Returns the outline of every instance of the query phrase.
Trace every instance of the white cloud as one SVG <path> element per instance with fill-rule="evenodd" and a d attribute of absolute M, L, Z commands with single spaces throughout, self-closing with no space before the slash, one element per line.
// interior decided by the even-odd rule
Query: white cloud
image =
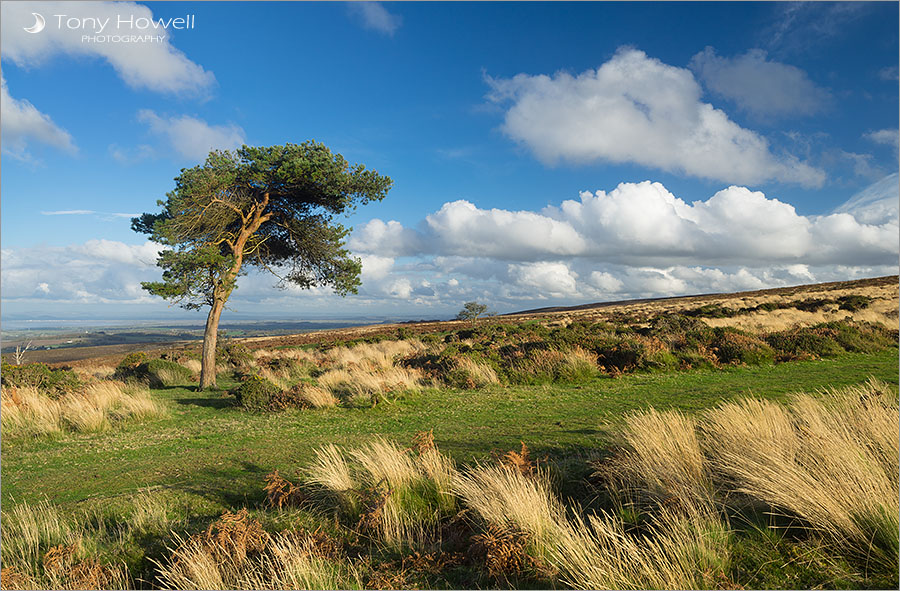
<path fill-rule="evenodd" d="M 56 125 L 49 116 L 41 112 L 27 100 L 14 98 L 10 95 L 5 78 L 0 73 L 0 114 L 3 152 L 19 160 L 28 161 L 32 159 L 27 148 L 30 141 L 50 145 L 72 154 L 77 152 L 72 136 L 65 130 Z"/>
<path fill-rule="evenodd" d="M 444 254 L 471 254 L 471 245 L 477 244 L 481 256 L 508 258 L 512 253 L 518 260 L 527 260 L 533 256 L 540 256 L 549 253 L 560 255 L 576 254 L 586 247 L 583 240 L 568 223 L 558 221 L 536 213 L 525 211 L 510 211 L 497 209 L 481 210 L 468 201 L 461 200 L 444 204 L 440 210 L 426 217 L 426 223 L 430 233 L 429 244 Z"/>
<path fill-rule="evenodd" d="M 804 71 L 791 65 L 767 60 L 766 51 L 754 49 L 733 58 L 719 57 L 711 46 L 691 58 L 690 67 L 713 93 L 731 101 L 740 108 L 759 116 L 783 117 L 793 115 L 811 115 L 822 111 L 830 104 L 831 97 L 828 91 L 815 85 Z"/>
<path fill-rule="evenodd" d="M 818 187 L 824 181 L 825 173 L 789 155 L 773 155 L 765 138 L 736 124 L 722 111 L 700 101 L 701 89 L 689 70 L 668 65 L 637 50 L 623 48 L 596 70 L 589 70 L 575 77 L 563 71 L 551 76 L 520 74 L 510 79 L 487 79 L 492 89 L 487 98 L 498 103 L 510 102 L 502 129 L 506 134 L 528 146 L 543 163 L 551 164 L 564 160 L 579 163 L 603 162 L 632 163 L 703 178 L 743 184 L 759 183 L 774 180 Z"/>
<path fill-rule="evenodd" d="M 127 148 L 121 147 L 116 144 L 111 144 L 108 148 L 109 155 L 119 163 L 128 165 L 136 163 L 155 156 L 156 152 L 152 147 L 146 144 L 141 144 L 133 148 Z"/>
<path fill-rule="evenodd" d="M 517 263 L 582 259 L 609 264 L 662 267 L 677 265 L 741 265 L 752 266 L 804 264 L 824 265 L 831 264 L 882 265 L 896 262 L 898 226 L 896 209 L 877 218 L 859 207 L 822 216 L 800 216 L 793 206 L 744 187 L 731 186 L 702 201 L 686 202 L 669 192 L 662 184 L 648 182 L 622 183 L 611 191 L 582 192 L 580 198 L 545 208 L 542 212 L 483 210 L 466 201 L 449 202 L 413 230 L 396 222 L 370 221 L 354 233 L 349 245 L 357 252 L 396 256 L 435 256 L 434 261 L 445 273 L 460 272 L 483 278 L 504 276 L 502 271 L 484 261 L 505 261 Z"/>
<path fill-rule="evenodd" d="M 577 295 L 577 275 L 565 263 L 557 262 L 538 262 L 525 264 L 511 265 L 510 274 L 519 286 L 532 290 L 535 296 L 546 297 L 563 297 Z"/>
<path fill-rule="evenodd" d="M 876 143 L 893 147 L 896 152 L 900 147 L 900 132 L 896 129 L 883 129 L 864 134 L 864 138 L 868 139 Z"/>
<path fill-rule="evenodd" d="M 155 262 L 162 247 L 149 241 L 139 245 L 131 245 L 115 241 L 99 239 L 80 244 L 61 247 L 42 246 L 16 249 L 4 249 L 2 253 L 3 266 L 0 275 L 2 279 L 4 302 L 37 298 L 73 303 L 147 303 L 156 300 L 140 288 L 140 282 L 158 279 L 160 274 Z"/>
<path fill-rule="evenodd" d="M 50 216 L 75 215 L 90 215 L 104 221 L 112 221 L 124 218 L 128 219 L 137 217 L 141 214 L 135 213 L 111 212 L 102 212 L 91 210 L 56 210 L 52 211 L 40 211 L 41 215 Z"/>
<path fill-rule="evenodd" d="M 147 124 L 151 132 L 166 139 L 170 145 L 172 149 L 188 160 L 204 161 L 212 149 L 236 149 L 246 142 L 244 130 L 235 124 L 221 125 L 211 125 L 200 119 L 184 115 L 180 116 L 162 117 L 151 110 L 145 109 L 138 112 L 138 121 Z"/>
<path fill-rule="evenodd" d="M 705 199 L 687 203 L 656 182 L 623 183 L 609 191 L 582 192 L 579 197 L 536 212 L 483 209 L 465 201 L 449 203 L 411 229 L 399 223 L 375 220 L 359 228 L 351 238 L 352 248 L 363 261 L 360 294 L 343 300 L 326 288 L 274 290 L 275 279 L 264 272 L 253 271 L 239 280 L 239 288 L 230 302 L 231 312 L 282 315 L 296 309 L 330 316 L 390 313 L 400 317 L 449 318 L 467 301 L 478 300 L 499 311 L 647 297 L 738 291 L 894 274 L 898 273 L 898 174 L 890 175 L 857 194 L 831 213 L 819 216 L 801 216 L 791 205 L 743 187 L 730 186 Z M 2 250 L 3 301 L 19 308 L 51 301 L 63 305 L 155 303 L 162 310 L 166 304 L 140 289 L 140 281 L 159 280 L 160 270 L 155 264 L 160 246 L 149 242 L 137 245 L 99 239 L 65 247 L 39 247 Z M 67 210 L 73 216 L 89 210 Z"/>
<path fill-rule="evenodd" d="M 832 212 L 836 214 L 844 213 L 852 215 L 860 223 L 877 226 L 887 225 L 897 220 L 900 215 L 900 175 L 894 173 L 887 176 L 856 194 Z"/>
<path fill-rule="evenodd" d="M 402 24 L 402 17 L 388 12 L 381 3 L 368 1 L 348 2 L 348 9 L 350 13 L 360 20 L 363 26 L 367 29 L 376 31 L 392 37 L 396 31 Z"/>
<path fill-rule="evenodd" d="M 190 60 L 170 43 L 174 29 L 150 29 L 141 31 L 117 24 L 119 14 L 125 19 L 155 18 L 152 12 L 147 6 L 129 2 L 2 2 L 1 49 L 3 57 L 22 67 L 32 67 L 40 65 L 59 55 L 96 57 L 107 61 L 127 84 L 133 88 L 176 94 L 203 94 L 215 84 L 214 75 Z M 132 35 L 149 34 L 167 36 L 163 42 L 146 43 L 86 42 L 81 37 L 95 35 Z M 94 27 L 69 29 L 66 24 L 68 18 L 92 18 L 101 23 L 109 19 L 103 32 L 95 31 Z M 25 32 L 22 28 L 34 24 L 33 12 L 44 15 L 47 27 L 40 33 L 32 34 Z M 61 21 L 56 15 L 67 15 Z M 191 34 L 185 30 L 184 35 Z"/>

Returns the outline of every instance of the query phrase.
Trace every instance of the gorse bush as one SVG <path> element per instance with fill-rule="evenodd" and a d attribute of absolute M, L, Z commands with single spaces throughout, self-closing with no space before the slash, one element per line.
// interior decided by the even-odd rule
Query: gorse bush
<path fill-rule="evenodd" d="M 251 375 L 244 380 L 232 393 L 236 398 L 239 405 L 246 410 L 255 411 L 274 410 L 274 405 L 276 397 L 283 391 L 280 387 L 269 380 L 257 375 Z"/>
<path fill-rule="evenodd" d="M 838 297 L 839 309 L 854 312 L 867 308 L 873 300 L 871 297 L 860 294 L 852 294 L 850 295 Z"/>
<path fill-rule="evenodd" d="M 82 386 L 82 381 L 75 372 L 64 369 L 56 369 L 40 363 L 21 365 L 14 365 L 3 362 L 0 368 L 0 381 L 4 387 L 26 387 L 35 388 L 51 398 L 57 398 L 64 394 L 74 392 Z"/>
<path fill-rule="evenodd" d="M 736 329 L 723 328 L 714 330 L 715 335 L 711 347 L 720 363 L 740 363 L 748 365 L 756 365 L 773 362 L 775 358 L 775 350 L 768 344 L 760 338 L 750 335 Z"/>

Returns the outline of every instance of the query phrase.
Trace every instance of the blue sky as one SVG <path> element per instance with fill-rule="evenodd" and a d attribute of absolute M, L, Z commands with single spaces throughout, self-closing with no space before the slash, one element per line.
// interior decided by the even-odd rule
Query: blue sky
<path fill-rule="evenodd" d="M 315 140 L 394 179 L 389 198 L 356 211 L 349 245 L 364 262 L 361 294 L 340 299 L 325 290 L 275 291 L 268 276 L 245 276 L 230 303 L 235 316 L 298 318 L 344 316 L 446 317 L 474 298 L 500 311 L 592 301 L 748 289 L 896 273 L 898 252 L 898 5 L 894 3 L 497 3 L 3 2 L 2 7 L 2 312 L 5 319 L 37 316 L 150 318 L 191 317 L 140 291 L 139 282 L 159 277 L 153 264 L 157 248 L 129 230 L 129 216 L 155 209 L 181 168 L 198 164 L 209 149 Z M 166 38 L 122 43 L 121 35 L 152 34 L 127 28 L 129 18 L 169 19 L 192 15 L 195 28 L 151 33 Z M 29 34 L 34 12 L 44 17 L 45 29 Z M 94 24 L 111 19 L 101 33 Z"/>

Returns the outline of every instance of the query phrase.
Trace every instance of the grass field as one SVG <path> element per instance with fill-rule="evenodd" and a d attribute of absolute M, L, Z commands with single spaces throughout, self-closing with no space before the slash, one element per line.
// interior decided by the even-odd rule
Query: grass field
<path fill-rule="evenodd" d="M 895 334 L 869 325 L 820 324 L 811 328 L 756 334 L 667 318 L 631 327 L 587 324 L 465 327 L 412 341 L 383 340 L 352 346 L 227 352 L 217 390 L 196 390 L 196 361 L 133 358 L 113 367 L 83 366 L 76 375 L 37 368 L 20 373 L 6 367 L 2 450 L 3 588 L 547 588 L 897 588 L 897 427 L 898 353 Z M 45 395 L 9 382 L 40 379 Z M 111 379 L 139 380 L 126 387 Z M 28 422 L 51 426 L 26 430 Z"/>
<path fill-rule="evenodd" d="M 895 349 L 873 355 L 848 354 L 840 358 L 775 365 L 595 379 L 587 384 L 492 387 L 476 390 L 431 389 L 371 408 L 332 408 L 313 411 L 289 410 L 282 413 L 255 414 L 242 411 L 224 391 L 195 392 L 193 388 L 175 387 L 153 391 L 171 410 L 171 416 L 102 433 L 71 434 L 45 439 L 3 442 L 3 509 L 15 501 L 35 502 L 45 497 L 65 505 L 134 492 L 141 488 L 160 486 L 207 509 L 209 515 L 262 500 L 262 478 L 275 468 L 286 474 L 309 463 L 314 449 L 326 443 L 363 444 L 376 434 L 407 442 L 415 432 L 432 429 L 440 449 L 460 462 L 488 459 L 491 451 L 508 451 L 525 441 L 535 454 L 561 458 L 592 453 L 613 442 L 625 412 L 650 407 L 694 411 L 749 395 L 781 400 L 792 393 L 860 383 L 872 376 L 896 385 L 898 369 Z"/>

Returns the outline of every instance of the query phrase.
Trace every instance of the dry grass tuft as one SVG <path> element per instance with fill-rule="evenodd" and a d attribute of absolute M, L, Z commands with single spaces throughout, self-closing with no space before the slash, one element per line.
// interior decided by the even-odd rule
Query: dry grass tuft
<path fill-rule="evenodd" d="M 266 540 L 259 549 L 248 554 L 233 546 L 228 540 L 223 541 L 217 538 L 209 540 L 197 535 L 185 541 L 175 538 L 180 543 L 165 562 L 157 563 L 160 580 L 166 589 L 338 589 L 361 588 L 360 575 L 348 560 L 335 556 L 333 544 L 322 544 L 320 536 L 305 533 L 283 532 Z"/>
<path fill-rule="evenodd" d="M 339 402 L 330 391 L 320 387 L 305 383 L 302 383 L 295 387 L 298 391 L 301 401 L 312 408 L 323 408 L 336 406 Z"/>
<path fill-rule="evenodd" d="M 4 436 L 31 435 L 42 435 L 62 431 L 61 406 L 60 401 L 51 399 L 34 388 L 19 388 L 7 387 L 0 390 L 0 422 Z"/>
<path fill-rule="evenodd" d="M 453 481 L 453 490 L 457 494 L 488 523 L 506 530 L 523 532 L 529 535 L 533 541 L 538 555 L 546 555 L 553 546 L 559 524 L 564 519 L 564 508 L 552 493 L 549 479 L 545 472 L 538 471 L 532 476 L 525 476 L 517 468 L 501 465 L 497 466 L 479 466 L 465 473 L 458 473 Z"/>
<path fill-rule="evenodd" d="M 898 559 L 898 513 L 898 405 L 896 397 L 885 384 L 871 381 L 864 386 L 831 391 L 821 398 L 798 396 L 788 408 L 757 400 L 727 404 L 709 413 L 704 428 L 707 438 L 707 453 L 714 467 L 737 493 L 801 519 L 809 527 L 826 535 L 841 549 L 889 571 L 896 571 Z"/>
<path fill-rule="evenodd" d="M 729 533 L 715 516 L 696 514 L 686 516 L 665 511 L 645 537 L 634 537 L 625 532 L 621 521 L 605 516 L 589 515 L 587 522 L 576 514 L 571 522 L 563 522 L 557 530 L 557 542 L 548 559 L 559 571 L 562 582 L 575 589 L 699 589 L 710 588 L 713 582 L 725 579 L 729 556 Z"/>
<path fill-rule="evenodd" d="M 364 343 L 349 347 L 335 347 L 324 354 L 324 362 L 338 368 L 348 369 L 354 366 L 358 366 L 364 369 L 385 369 L 394 366 L 396 360 L 411 354 L 424 351 L 425 347 L 420 341 L 412 340 L 398 340 L 396 341 L 383 341 L 376 343 Z"/>
<path fill-rule="evenodd" d="M 124 568 L 103 565 L 93 558 L 85 556 L 83 529 L 62 517 L 56 508 L 45 500 L 35 505 L 20 503 L 4 514 L 3 529 L 3 543 L 0 550 L 4 567 L 2 587 L 20 589 L 127 589 L 128 580 Z"/>
<path fill-rule="evenodd" d="M 64 430 L 81 431 L 100 431 L 108 429 L 113 423 L 127 419 L 138 420 L 163 416 L 166 411 L 159 403 L 153 400 L 148 389 L 143 386 L 112 381 L 100 381 L 87 385 L 83 391 L 64 395 L 55 400 L 32 388 L 5 388 L 0 395 L 2 429 L 7 436 L 32 435 L 41 435 L 60 432 Z"/>
<path fill-rule="evenodd" d="M 395 443 L 379 438 L 359 449 L 350 452 L 359 465 L 367 472 L 367 480 L 374 485 L 384 484 L 389 488 L 401 488 L 409 485 L 422 477 L 411 455 Z"/>
<path fill-rule="evenodd" d="M 376 401 L 380 395 L 401 391 L 413 391 L 421 389 L 423 375 L 417 370 L 391 366 L 380 368 L 364 368 L 359 365 L 350 369 L 333 369 L 326 372 L 317 378 L 318 384 L 337 396 L 362 398 Z"/>
<path fill-rule="evenodd" d="M 128 524 L 129 528 L 134 531 L 149 532 L 162 532 L 170 530 L 174 524 L 170 516 L 170 505 L 162 495 L 152 493 L 148 490 L 142 490 L 132 498 L 132 512 Z"/>
<path fill-rule="evenodd" d="M 460 356 L 454 360 L 454 368 L 451 373 L 451 378 L 455 384 L 469 388 L 477 388 L 492 385 L 499 384 L 500 382 L 495 370 L 489 365 L 477 361 L 465 356 Z"/>
<path fill-rule="evenodd" d="M 312 484 L 318 485 L 335 494 L 342 495 L 352 490 L 358 486 L 357 482 L 351 473 L 350 468 L 341 449 L 331 443 L 315 450 L 316 459 L 306 471 L 307 480 Z"/>
<path fill-rule="evenodd" d="M 625 439 L 627 449 L 619 459 L 614 462 L 612 478 L 622 488 L 648 497 L 654 502 L 682 508 L 709 508 L 713 506 L 714 488 L 698 438 L 694 419 L 676 411 L 659 412 L 652 409 L 631 415 L 627 420 Z"/>
<path fill-rule="evenodd" d="M 194 374 L 199 375 L 202 368 L 202 364 L 200 360 L 193 359 L 189 359 L 181 363 L 182 367 L 183 366 Z"/>

